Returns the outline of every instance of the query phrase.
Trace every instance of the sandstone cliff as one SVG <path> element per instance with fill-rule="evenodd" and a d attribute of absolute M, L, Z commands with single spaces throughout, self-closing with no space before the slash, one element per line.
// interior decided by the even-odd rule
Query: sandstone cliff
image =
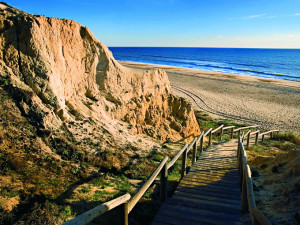
<path fill-rule="evenodd" d="M 1 34 L 0 38 L 1 48 L 0 54 L 1 76 L 11 80 L 13 91 L 22 93 L 20 106 L 25 115 L 32 118 L 33 122 L 38 126 L 48 130 L 58 129 L 64 123 L 68 123 L 84 119 L 90 119 L 109 130 L 116 129 L 116 123 L 123 121 L 129 124 L 131 133 L 144 134 L 163 140 L 169 138 L 174 140 L 200 133 L 191 105 L 183 99 L 172 96 L 169 80 L 165 72 L 161 70 L 142 72 L 131 70 L 120 65 L 113 57 L 107 47 L 97 40 L 87 28 L 74 21 L 32 15 L 7 6 L 2 3 L 1 8 L 0 28 Z"/>
<path fill-rule="evenodd" d="M 149 158 L 150 153 L 155 154 L 158 148 L 163 153 L 166 149 L 156 147 L 163 141 L 172 141 L 185 140 L 201 132 L 190 104 L 184 99 L 173 96 L 167 75 L 163 70 L 137 71 L 122 66 L 115 60 L 107 47 L 96 39 L 90 31 L 75 21 L 31 15 L 0 2 L 0 156 L 0 224 L 17 223 L 21 221 L 33 221 L 37 224 L 61 224 L 65 219 L 60 210 L 66 203 L 59 207 L 57 197 L 69 190 L 77 182 L 85 183 L 104 174 L 107 180 L 108 172 L 125 175 L 124 179 L 117 180 L 114 176 L 111 181 L 128 184 L 127 178 L 140 179 L 150 174 L 157 162 Z M 97 184 L 94 189 L 96 201 L 105 201 L 97 193 L 104 191 Z M 49 207 L 48 201 L 55 199 L 54 206 Z M 118 185 L 114 185 L 114 191 L 122 191 Z M 79 200 L 86 202 L 91 199 Z M 162 154 L 155 159 L 161 159 Z"/>

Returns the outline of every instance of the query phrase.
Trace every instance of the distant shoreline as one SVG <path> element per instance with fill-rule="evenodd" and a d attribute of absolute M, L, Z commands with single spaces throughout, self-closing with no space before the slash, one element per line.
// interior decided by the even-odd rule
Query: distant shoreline
<path fill-rule="evenodd" d="M 209 71 L 196 69 L 173 66 L 144 63 L 135 62 L 129 61 L 117 61 L 120 63 L 124 65 L 129 66 L 152 69 L 156 69 L 173 70 L 179 69 L 180 71 L 191 72 L 195 72 L 199 74 L 211 76 L 229 77 L 231 78 L 245 80 L 261 82 L 275 83 L 278 84 L 291 87 L 300 88 L 300 82 L 298 81 L 283 80 L 279 79 L 271 78 L 263 78 L 254 76 L 246 75 L 241 75 L 226 73 Z"/>

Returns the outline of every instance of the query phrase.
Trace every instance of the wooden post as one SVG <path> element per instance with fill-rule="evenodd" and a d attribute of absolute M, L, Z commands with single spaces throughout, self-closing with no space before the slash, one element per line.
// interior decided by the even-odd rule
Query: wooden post
<path fill-rule="evenodd" d="M 119 209 L 120 211 L 120 215 L 119 224 L 122 225 L 128 225 L 128 203 L 123 203 L 125 204 L 120 205 Z"/>
<path fill-rule="evenodd" d="M 192 163 L 193 165 L 196 161 L 197 153 L 197 142 L 196 140 L 193 146 L 193 150 Z"/>
<path fill-rule="evenodd" d="M 270 139 L 274 138 L 273 137 L 273 133 L 271 131 L 270 135 Z"/>
<path fill-rule="evenodd" d="M 187 149 L 185 149 L 185 151 L 183 153 L 182 157 L 182 161 L 181 176 L 181 180 L 186 174 L 186 168 L 187 154 Z"/>
<path fill-rule="evenodd" d="M 255 141 L 255 145 L 257 145 L 258 141 L 258 139 L 259 133 L 256 133 Z"/>
<path fill-rule="evenodd" d="M 264 141 L 264 135 L 262 135 L 262 141 Z"/>
<path fill-rule="evenodd" d="M 240 139 L 239 137 L 238 142 L 237 155 L 238 163 L 239 161 L 239 157 L 240 149 L 240 145 L 239 141 L 240 143 Z"/>
<path fill-rule="evenodd" d="M 249 147 L 250 143 L 250 133 L 249 131 L 247 138 L 247 149 Z"/>
<path fill-rule="evenodd" d="M 241 208 L 242 212 L 247 212 L 248 210 L 248 205 L 247 192 L 246 177 L 244 174 L 244 168 L 242 169 L 243 173 L 242 171 L 243 175 L 242 188 L 241 203 Z"/>
<path fill-rule="evenodd" d="M 210 130 L 209 137 L 209 147 L 211 145 L 212 141 L 212 132 Z"/>
<path fill-rule="evenodd" d="M 243 171 L 242 162 L 240 161 L 242 161 L 240 157 L 239 168 L 239 170 L 240 176 L 239 176 L 240 190 L 244 189 L 243 188 L 243 179 L 244 181 Z"/>
<path fill-rule="evenodd" d="M 200 142 L 200 155 L 202 153 L 203 149 L 204 140 L 204 136 L 202 135 Z"/>
<path fill-rule="evenodd" d="M 242 161 L 241 152 L 243 147 L 239 144 L 238 160 L 239 176 L 240 180 L 239 178 L 240 188 L 242 191 L 243 179 L 243 174 L 244 176 L 243 171 Z"/>
<path fill-rule="evenodd" d="M 242 135 L 241 134 L 241 130 L 238 130 L 238 136 Z"/>
<path fill-rule="evenodd" d="M 234 127 L 232 127 L 231 130 L 231 139 L 233 139 L 234 129 Z"/>
<path fill-rule="evenodd" d="M 223 126 L 220 130 L 220 142 L 222 140 L 223 130 Z"/>
<path fill-rule="evenodd" d="M 168 173 L 168 169 L 167 162 L 162 169 L 161 171 L 160 182 L 161 183 L 160 190 L 160 200 L 162 204 L 167 198 L 167 183 Z"/>

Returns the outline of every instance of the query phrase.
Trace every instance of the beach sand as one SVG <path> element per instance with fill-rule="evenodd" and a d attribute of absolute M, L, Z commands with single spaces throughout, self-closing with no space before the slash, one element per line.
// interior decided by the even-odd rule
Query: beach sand
<path fill-rule="evenodd" d="M 300 82 L 279 80 L 266 79 L 255 77 L 239 75 L 235 75 L 191 69 L 128 62 L 119 62 L 125 66 L 141 70 L 158 69 L 164 69 L 167 73 L 172 86 L 173 93 L 178 96 L 184 97 L 188 99 L 193 103 L 195 110 L 200 110 L 208 112 L 213 118 L 225 118 L 240 122 L 246 123 L 252 125 L 260 125 L 259 129 L 263 131 L 273 129 L 278 129 L 283 132 L 293 131 L 300 134 Z"/>

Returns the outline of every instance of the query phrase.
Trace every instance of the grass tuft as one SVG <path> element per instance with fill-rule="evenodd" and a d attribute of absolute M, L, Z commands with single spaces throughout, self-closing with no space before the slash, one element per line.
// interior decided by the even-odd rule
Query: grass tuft
<path fill-rule="evenodd" d="M 287 141 L 293 142 L 294 144 L 299 145 L 300 145 L 300 135 L 290 132 L 286 133 L 282 133 L 274 134 L 273 138 L 276 140 Z"/>

